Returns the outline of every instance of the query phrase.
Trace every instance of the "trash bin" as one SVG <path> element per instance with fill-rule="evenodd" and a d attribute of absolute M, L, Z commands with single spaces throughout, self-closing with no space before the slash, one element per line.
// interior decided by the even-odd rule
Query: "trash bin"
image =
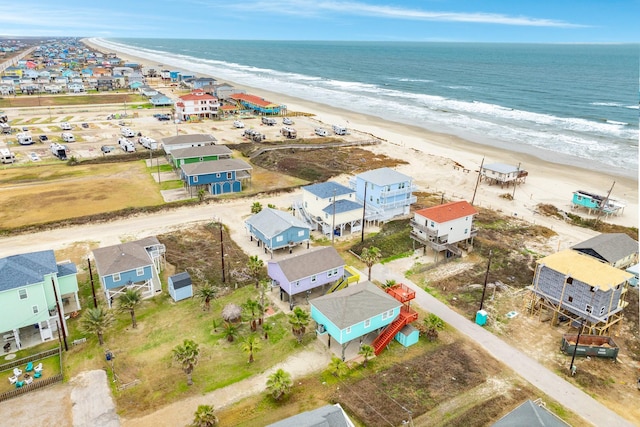
<path fill-rule="evenodd" d="M 112 352 L 108 351 L 106 351 L 105 356 L 107 361 L 111 361 L 113 359 L 113 355 Z"/>
<path fill-rule="evenodd" d="M 486 324 L 488 313 L 484 310 L 478 310 L 476 314 L 476 324 L 483 326 Z"/>

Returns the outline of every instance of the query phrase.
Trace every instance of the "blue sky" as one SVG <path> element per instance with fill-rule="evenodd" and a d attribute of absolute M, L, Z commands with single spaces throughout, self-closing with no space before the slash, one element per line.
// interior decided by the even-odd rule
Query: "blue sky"
<path fill-rule="evenodd" d="M 568 43 L 591 42 L 640 42 L 640 0 L 369 0 L 340 1 L 332 0 L 242 0 L 238 1 L 200 0 L 121 0 L 90 2 L 85 0 L 41 1 L 23 0 L 3 5 L 0 12 L 0 34 L 12 36 L 67 36 L 181 38 L 291 40 L 454 41 L 505 42 L 564 42 Z"/>

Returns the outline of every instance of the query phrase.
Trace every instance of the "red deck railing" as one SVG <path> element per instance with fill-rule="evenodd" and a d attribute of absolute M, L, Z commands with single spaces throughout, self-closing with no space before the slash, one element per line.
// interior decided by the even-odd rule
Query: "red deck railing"
<path fill-rule="evenodd" d="M 405 303 L 415 298 L 415 291 L 401 283 L 392 286 L 385 289 L 386 293 L 390 294 L 392 296 L 397 300 L 403 303 Z"/>

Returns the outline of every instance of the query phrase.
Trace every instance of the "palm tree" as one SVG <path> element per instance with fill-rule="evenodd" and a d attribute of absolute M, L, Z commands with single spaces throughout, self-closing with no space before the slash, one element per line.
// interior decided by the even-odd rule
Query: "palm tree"
<path fill-rule="evenodd" d="M 305 332 L 306 332 L 306 327 L 309 323 L 309 313 L 305 311 L 299 307 L 295 307 L 292 313 L 289 314 L 289 322 L 292 327 L 292 331 L 294 335 L 298 340 L 299 343 L 301 343 Z"/>
<path fill-rule="evenodd" d="M 136 289 L 128 288 L 118 297 L 119 309 L 122 311 L 128 311 L 131 316 L 132 322 L 132 328 L 136 329 L 137 325 L 135 314 L 135 309 L 141 304 L 142 300 L 142 295 L 140 290 Z"/>
<path fill-rule="evenodd" d="M 259 309 L 259 305 L 257 301 L 249 298 L 242 306 L 244 310 L 245 310 L 249 313 L 251 317 L 251 321 L 250 326 L 252 331 L 255 331 L 257 328 L 255 319 L 256 315 L 256 311 Z"/>
<path fill-rule="evenodd" d="M 231 323 L 227 322 L 225 322 L 223 329 L 224 336 L 225 336 L 228 342 L 233 342 L 235 338 L 238 334 L 238 327 L 235 325 Z"/>
<path fill-rule="evenodd" d="M 198 198 L 199 202 L 205 201 L 204 200 L 206 195 L 206 191 L 203 189 L 199 189 L 197 195 L 198 193 Z"/>
<path fill-rule="evenodd" d="M 331 361 L 329 365 L 329 369 L 331 374 L 339 378 L 347 374 L 349 370 L 348 365 L 344 361 L 338 357 L 332 355 Z"/>
<path fill-rule="evenodd" d="M 290 389 L 292 385 L 291 375 L 287 372 L 282 369 L 278 369 L 278 370 L 269 376 L 267 380 L 266 385 L 273 397 L 276 401 L 280 400 Z"/>
<path fill-rule="evenodd" d="M 260 342 L 258 338 L 255 334 L 252 334 L 246 337 L 245 337 L 242 343 L 242 349 L 249 354 L 249 358 L 248 363 L 253 363 L 254 359 L 254 353 L 258 351 L 261 347 Z"/>
<path fill-rule="evenodd" d="M 371 270 L 373 265 L 379 261 L 381 257 L 381 253 L 379 248 L 375 247 L 365 248 L 362 250 L 361 257 L 362 261 L 367 265 L 368 269 L 368 280 L 371 281 Z"/>
<path fill-rule="evenodd" d="M 199 405 L 194 415 L 194 419 L 190 427 L 213 427 L 218 424 L 218 420 L 214 412 L 214 407 L 211 405 Z"/>
<path fill-rule="evenodd" d="M 273 329 L 273 326 L 269 324 L 263 323 L 262 328 L 262 329 L 264 333 L 264 339 L 268 340 L 268 336 L 269 332 Z"/>
<path fill-rule="evenodd" d="M 364 357 L 363 366 L 366 367 L 368 363 L 368 359 L 374 354 L 374 349 L 372 346 L 368 345 L 362 345 L 358 353 L 358 354 L 363 356 Z"/>
<path fill-rule="evenodd" d="M 443 330 L 445 326 L 445 324 L 443 320 L 433 313 L 430 313 L 424 321 L 424 323 L 427 329 L 426 335 L 429 341 L 433 341 L 437 339 L 439 334 L 438 331 Z"/>
<path fill-rule="evenodd" d="M 255 286 L 258 290 L 260 280 L 260 276 L 263 270 L 264 266 L 264 262 L 256 255 L 250 257 L 247 266 L 249 269 L 251 275 L 255 281 Z"/>
<path fill-rule="evenodd" d="M 80 329 L 85 333 L 96 334 L 99 340 L 100 347 L 104 344 L 103 337 L 104 332 L 112 325 L 115 319 L 111 311 L 101 305 L 97 307 L 87 309 L 80 321 Z"/>
<path fill-rule="evenodd" d="M 197 289 L 195 295 L 203 301 L 203 310 L 208 311 L 210 310 L 210 301 L 216 297 L 219 290 L 214 286 L 207 282 L 205 284 Z"/>
<path fill-rule="evenodd" d="M 252 214 L 256 214 L 260 212 L 263 208 L 262 204 L 259 202 L 254 202 L 251 207 L 251 212 Z"/>
<path fill-rule="evenodd" d="M 396 285 L 396 280 L 391 279 L 387 279 L 383 285 L 382 284 L 383 289 L 390 288 Z"/>
<path fill-rule="evenodd" d="M 187 377 L 187 385 L 191 386 L 193 383 L 191 374 L 195 366 L 197 365 L 199 357 L 199 345 L 192 340 L 185 339 L 182 345 L 177 345 L 173 350 L 173 359 L 182 364 L 182 369 L 185 373 Z"/>
<path fill-rule="evenodd" d="M 259 305 L 260 311 L 259 325 L 262 325 L 264 321 L 265 305 L 264 299 L 266 294 L 269 289 L 270 286 L 268 282 L 264 280 L 261 280 L 259 285 L 260 297 L 260 301 Z"/>

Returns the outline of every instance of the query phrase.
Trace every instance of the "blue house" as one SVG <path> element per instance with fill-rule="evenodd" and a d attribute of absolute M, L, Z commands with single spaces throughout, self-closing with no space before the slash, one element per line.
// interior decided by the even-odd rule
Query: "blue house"
<path fill-rule="evenodd" d="M 342 279 L 344 275 L 345 263 L 333 246 L 315 248 L 308 251 L 281 259 L 276 261 L 272 260 L 268 262 L 267 267 L 268 274 L 273 284 L 280 287 L 280 297 L 283 298 L 283 292 L 287 294 L 291 309 L 293 306 L 293 296 L 320 287 L 330 284 Z"/>
<path fill-rule="evenodd" d="M 193 88 L 196 89 L 204 88 L 206 86 L 212 86 L 216 84 L 216 79 L 209 77 L 200 77 L 193 80 Z"/>
<path fill-rule="evenodd" d="M 194 196 L 193 190 L 197 191 L 202 188 L 206 188 L 209 194 L 216 195 L 241 192 L 243 187 L 243 183 L 250 182 L 252 166 L 240 159 L 221 159 L 219 160 L 184 164 L 180 166 L 182 179 L 189 191 L 191 196 Z"/>
<path fill-rule="evenodd" d="M 373 223 L 388 221 L 395 217 L 410 215 L 410 205 L 416 202 L 417 198 L 411 193 L 416 189 L 411 177 L 389 168 L 381 168 L 359 174 L 349 181 L 350 186 L 356 193 L 356 198 L 365 205 L 365 220 Z"/>
<path fill-rule="evenodd" d="M 245 225 L 250 235 L 251 240 L 256 239 L 258 246 L 263 246 L 266 254 L 268 250 L 273 256 L 273 251 L 278 249 L 289 248 L 289 252 L 292 253 L 292 248 L 306 242 L 308 248 L 310 237 L 310 227 L 302 221 L 285 212 L 275 209 L 265 208 L 245 221 Z"/>
<path fill-rule="evenodd" d="M 158 93 L 160 94 L 154 96 L 149 100 L 153 105 L 154 107 L 167 106 L 173 105 L 173 100 L 165 95 L 161 93 Z"/>
<path fill-rule="evenodd" d="M 178 301 L 189 298 L 193 296 L 192 280 L 188 272 L 184 272 L 168 277 L 168 291 L 174 301 Z"/>
<path fill-rule="evenodd" d="M 391 296 L 369 281 L 360 283 L 352 285 L 342 290 L 313 299 L 309 301 L 311 308 L 311 316 L 317 324 L 316 334 L 321 335 L 327 335 L 329 347 L 332 339 L 342 346 L 342 359 L 348 345 L 357 339 L 361 345 L 368 334 L 378 335 L 381 329 L 388 327 L 401 315 L 402 303 Z M 391 337 L 395 337 L 395 332 Z"/>
<path fill-rule="evenodd" d="M 623 213 L 626 204 L 616 200 L 609 198 L 606 196 L 596 194 L 580 190 L 578 190 L 573 192 L 571 208 L 574 209 L 583 208 L 587 210 L 589 214 L 601 212 L 607 216 L 610 215 L 618 215 Z"/>
<path fill-rule="evenodd" d="M 149 298 L 161 291 L 161 283 L 158 275 L 162 269 L 164 261 L 165 246 L 159 242 L 156 237 L 148 237 L 141 240 L 95 249 L 93 253 L 98 274 L 109 308 L 113 305 L 114 299 L 128 289 L 138 289 L 142 294 L 143 298 Z"/>
<path fill-rule="evenodd" d="M 295 205 L 295 213 L 314 228 L 326 235 L 331 235 L 332 231 L 337 235 L 341 235 L 362 231 L 363 205 L 356 201 L 356 195 L 355 190 L 335 182 L 328 181 L 302 187 L 302 201 Z"/>

